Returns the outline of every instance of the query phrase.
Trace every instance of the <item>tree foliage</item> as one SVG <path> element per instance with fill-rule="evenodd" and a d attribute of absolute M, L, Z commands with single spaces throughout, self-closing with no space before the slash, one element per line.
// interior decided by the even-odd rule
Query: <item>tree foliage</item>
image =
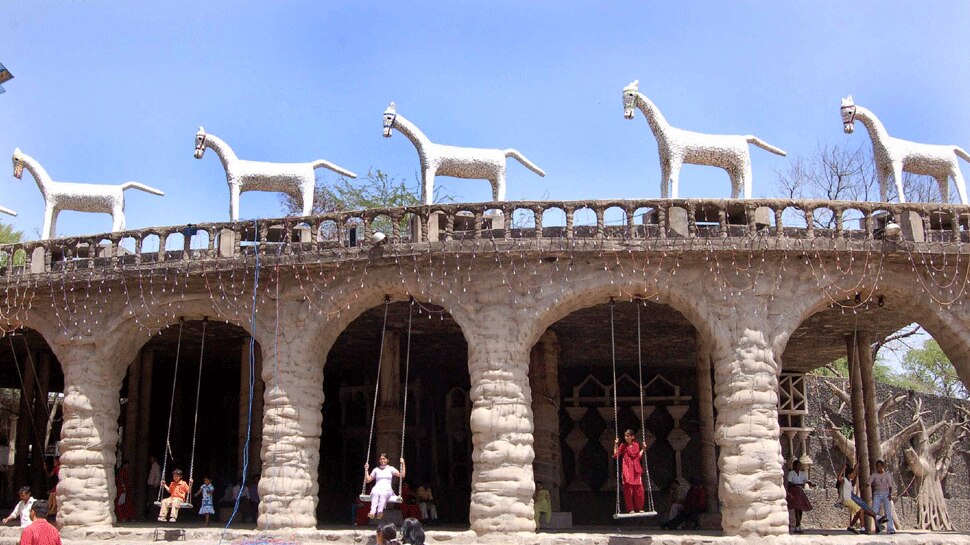
<path fill-rule="evenodd" d="M 317 180 L 311 214 L 317 214 L 353 210 L 410 206 L 419 205 L 417 185 L 409 185 L 405 180 L 392 177 L 380 170 L 369 170 L 364 177 L 356 179 L 338 178 L 331 184 L 324 180 Z M 283 193 L 280 197 L 281 206 L 285 214 L 296 215 L 302 214 L 302 206 L 299 200 Z M 436 193 L 436 202 L 447 198 Z"/>
<path fill-rule="evenodd" d="M 936 341 L 928 338 L 923 344 L 922 348 L 915 348 L 906 353 L 901 362 L 906 374 L 918 387 L 914 389 L 943 396 L 967 399 L 968 395 L 967 389 L 958 376 L 955 369 Z"/>
<path fill-rule="evenodd" d="M 14 229 L 12 225 L 3 223 L 0 223 L 0 244 L 9 244 L 23 241 L 23 233 Z"/>

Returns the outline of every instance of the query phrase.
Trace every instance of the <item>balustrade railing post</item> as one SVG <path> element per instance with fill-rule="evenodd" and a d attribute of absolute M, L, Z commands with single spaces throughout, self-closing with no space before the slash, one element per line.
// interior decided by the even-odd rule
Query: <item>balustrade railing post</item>
<path fill-rule="evenodd" d="M 534 222 L 534 236 L 537 240 L 543 238 L 543 218 L 544 212 L 542 208 L 537 206 L 531 208 L 533 214 Z"/>
<path fill-rule="evenodd" d="M 575 208 L 573 207 L 567 206 L 565 210 L 566 220 L 565 219 L 566 227 L 566 236 L 567 240 L 571 240 L 575 237 L 574 228 L 574 222 Z"/>
<path fill-rule="evenodd" d="M 596 238 L 600 239 L 605 238 L 605 209 L 602 205 L 598 205 L 594 203 L 593 205 L 596 218 Z"/>

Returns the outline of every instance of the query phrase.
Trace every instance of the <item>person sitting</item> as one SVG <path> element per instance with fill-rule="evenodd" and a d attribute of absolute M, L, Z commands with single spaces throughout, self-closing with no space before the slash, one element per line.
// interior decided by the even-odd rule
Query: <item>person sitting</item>
<path fill-rule="evenodd" d="M 700 528 L 699 517 L 707 508 L 707 497 L 706 490 L 701 483 L 699 478 L 695 477 L 691 477 L 691 486 L 686 495 L 683 505 L 683 510 L 677 517 L 663 524 L 663 528 L 670 530 L 676 529 L 684 522 L 688 520 L 693 523 L 693 530 Z"/>
<path fill-rule="evenodd" d="M 402 482 L 400 491 L 401 501 L 400 507 L 402 519 L 421 517 L 421 514 L 415 492 L 407 482 Z"/>
<path fill-rule="evenodd" d="M 179 510 L 185 502 L 192 487 L 192 481 L 186 482 L 182 480 L 182 471 L 179 469 L 175 469 L 172 474 L 172 481 L 166 484 L 164 480 L 160 480 L 160 486 L 169 493 L 169 497 L 163 499 L 161 509 L 157 520 L 163 523 L 166 519 L 170 522 L 176 522 L 178 517 Z"/>
<path fill-rule="evenodd" d="M 876 533 L 880 533 L 883 529 L 878 517 L 869 504 L 855 493 L 854 488 L 856 483 L 857 475 L 854 467 L 850 467 L 846 464 L 844 467 L 844 472 L 845 478 L 843 484 L 843 490 L 848 487 L 850 500 L 855 503 L 859 508 L 854 514 L 850 521 L 848 530 L 853 531 L 854 522 L 860 523 L 861 529 L 858 533 L 868 534 L 869 532 L 866 527 L 864 515 L 867 515 L 875 520 L 875 527 Z M 847 487 L 844 485 L 848 483 Z"/>
<path fill-rule="evenodd" d="M 536 482 L 536 488 L 534 502 L 534 510 L 537 527 L 541 526 L 543 517 L 545 519 L 545 523 L 548 524 L 551 520 L 551 515 L 552 509 L 549 491 L 545 489 L 542 482 Z"/>
<path fill-rule="evenodd" d="M 438 524 L 438 515 L 430 483 L 424 482 L 417 488 L 416 495 L 421 515 L 421 519 L 428 524 Z"/>
<path fill-rule="evenodd" d="M 389 524 L 382 526 L 377 529 L 376 540 L 377 545 L 401 545 L 400 541 L 397 538 L 397 530 L 394 524 Z"/>
<path fill-rule="evenodd" d="M 680 478 L 674 478 L 671 482 L 668 488 L 668 492 L 669 504 L 667 520 L 669 522 L 681 514 L 683 510 L 683 506 L 689 487 L 686 481 Z"/>
<path fill-rule="evenodd" d="M 405 545 L 425 545 L 425 533 L 419 521 L 414 518 L 409 518 L 405 520 L 404 519 L 401 530 L 401 542 Z"/>

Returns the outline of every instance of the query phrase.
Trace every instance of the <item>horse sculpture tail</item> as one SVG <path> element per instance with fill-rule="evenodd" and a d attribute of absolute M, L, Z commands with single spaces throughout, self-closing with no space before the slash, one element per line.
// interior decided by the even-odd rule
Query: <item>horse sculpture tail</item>
<path fill-rule="evenodd" d="M 544 177 L 545 173 L 543 170 L 529 160 L 517 150 L 511 148 L 504 150 L 505 157 L 512 157 L 519 161 L 522 165 L 531 170 L 540 176 Z"/>
<path fill-rule="evenodd" d="M 970 163 L 970 153 L 957 146 L 954 146 L 954 150 L 956 154 L 966 161 Z"/>
<path fill-rule="evenodd" d="M 165 192 L 151 187 L 134 181 L 130 181 L 121 185 L 122 191 L 132 188 L 147 192 L 156 195 L 163 196 Z"/>
<path fill-rule="evenodd" d="M 316 160 L 311 163 L 313 169 L 321 168 L 325 168 L 349 178 L 357 178 L 356 174 L 350 171 L 336 165 L 328 161 L 320 159 L 322 160 Z"/>
<path fill-rule="evenodd" d="M 771 145 L 760 139 L 752 135 L 745 136 L 747 142 L 755 145 L 765 150 L 778 155 L 782 156 L 786 156 L 788 154 L 783 150 Z"/>

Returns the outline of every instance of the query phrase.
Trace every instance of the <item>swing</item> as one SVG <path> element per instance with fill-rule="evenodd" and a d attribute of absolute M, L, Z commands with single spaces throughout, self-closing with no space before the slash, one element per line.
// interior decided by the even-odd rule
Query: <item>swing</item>
<path fill-rule="evenodd" d="M 646 487 L 647 511 L 625 513 L 621 512 L 620 504 L 621 472 L 621 459 L 616 457 L 616 493 L 615 512 L 613 516 L 614 520 L 650 517 L 658 515 L 655 508 L 646 450 L 644 449 L 642 457 L 647 486 Z M 615 338 L 615 320 L 614 316 L 615 302 L 611 296 L 609 304 L 610 308 L 611 342 L 613 382 L 613 401 L 615 437 L 619 437 L 617 380 L 617 372 Z M 643 387 L 643 366 L 642 361 L 640 303 L 636 304 L 637 312 L 637 328 L 638 356 L 640 407 L 640 430 L 642 434 L 645 430 Z"/>
<path fill-rule="evenodd" d="M 380 376 L 387 323 L 388 308 L 390 303 L 390 296 L 385 296 L 384 320 L 383 321 L 377 375 L 366 459 L 365 462 L 370 460 L 371 450 L 375 429 L 375 423 L 380 383 Z M 402 426 L 400 459 L 404 458 L 404 451 L 406 427 L 410 355 L 413 307 L 415 302 L 412 296 L 409 302 L 409 308 L 406 351 Z M 390 497 L 386 503 L 399 504 L 403 502 L 403 478 L 398 478 L 398 493 Z M 359 496 L 361 502 L 371 502 L 371 495 L 366 493 L 367 478 L 365 477 L 362 483 L 361 492 Z"/>
<path fill-rule="evenodd" d="M 174 462 L 174 457 L 170 444 L 170 438 L 172 426 L 172 417 L 174 410 L 175 393 L 177 382 L 184 318 L 180 318 L 175 367 L 173 375 L 173 382 L 167 431 L 165 444 L 166 448 L 166 453 L 163 460 L 162 475 L 166 476 L 167 463 L 170 456 Z M 194 463 L 194 457 L 196 445 L 199 404 L 206 329 L 208 318 L 204 317 L 202 323 L 202 336 L 200 350 L 199 369 L 197 381 L 196 399 L 192 437 L 192 444 L 190 458 L 190 468 L 188 482 L 193 481 Z M 180 508 L 192 509 L 194 505 L 190 502 L 191 494 L 191 489 L 181 504 Z M 153 505 L 162 507 L 162 488 L 159 487 L 158 497 Z"/>

